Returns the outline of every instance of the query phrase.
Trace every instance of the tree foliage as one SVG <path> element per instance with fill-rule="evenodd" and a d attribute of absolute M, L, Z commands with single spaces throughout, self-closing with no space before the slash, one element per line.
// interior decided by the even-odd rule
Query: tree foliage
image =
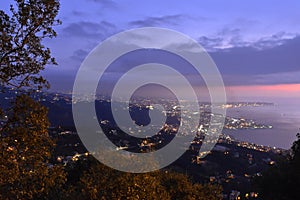
<path fill-rule="evenodd" d="M 55 196 L 59 186 L 64 182 L 64 173 L 61 167 L 57 166 L 52 166 L 49 162 L 50 155 L 54 144 L 48 133 L 49 122 L 47 116 L 47 109 L 27 95 L 18 95 L 12 102 L 11 106 L 7 109 L 0 108 L 2 114 L 6 115 L 5 122 L 1 117 L 0 136 L 0 199 L 46 199 L 51 196 Z M 47 64 L 56 64 L 55 59 L 51 57 L 50 49 L 44 46 L 43 41 L 46 38 L 51 38 L 56 36 L 53 26 L 60 23 L 56 18 L 59 8 L 59 2 L 56 0 L 15 0 L 15 5 L 11 5 L 10 9 L 11 13 L 8 14 L 0 9 L 0 85 L 1 89 L 8 86 L 12 86 L 16 88 L 27 87 L 33 89 L 37 87 L 48 86 L 47 81 L 39 75 L 40 71 L 44 69 Z"/>
<path fill-rule="evenodd" d="M 50 49 L 44 46 L 42 42 L 46 38 L 51 38 L 56 36 L 56 33 L 53 27 L 61 22 L 55 18 L 59 9 L 59 2 L 56 0 L 16 0 L 16 5 L 10 7 L 11 12 L 10 16 L 1 10 L 0 13 L 0 35 L 1 39 L 0 48 L 0 86 L 12 86 L 20 88 L 20 87 L 29 86 L 33 87 L 36 86 L 49 86 L 47 82 L 43 77 L 39 75 L 39 72 L 44 69 L 47 64 L 56 64 L 55 59 L 51 55 Z"/>
<path fill-rule="evenodd" d="M 47 117 L 47 109 L 36 102 L 26 95 L 22 95 L 17 97 L 14 103 L 12 112 L 9 114 L 8 121 L 1 131 L 0 155 L 0 199 L 30 199 L 46 197 L 51 189 L 64 182 L 64 174 L 60 167 L 52 166 L 48 162 L 51 155 L 51 149 L 53 146 L 53 142 L 48 135 L 48 129 L 49 123 Z"/>
<path fill-rule="evenodd" d="M 294 142 L 291 148 L 291 155 L 286 156 L 281 162 L 274 166 L 273 166 L 268 170 L 264 172 L 262 177 L 257 177 L 254 182 L 262 198 L 268 200 L 291 200 L 300 199 L 300 193 L 298 192 L 298 188 L 300 184 L 300 135 L 298 132 L 297 136 L 298 140 Z"/>
<path fill-rule="evenodd" d="M 179 173 L 167 171 L 159 171 L 148 173 L 139 174 L 125 173 L 109 168 L 98 162 L 93 157 L 88 157 L 71 164 L 67 167 L 68 179 L 65 199 L 144 199 L 148 199 L 153 200 L 157 199 L 174 200 L 178 199 L 189 200 L 218 200 L 222 199 L 222 190 L 220 186 L 212 185 L 205 185 L 194 183 L 185 175 Z"/>

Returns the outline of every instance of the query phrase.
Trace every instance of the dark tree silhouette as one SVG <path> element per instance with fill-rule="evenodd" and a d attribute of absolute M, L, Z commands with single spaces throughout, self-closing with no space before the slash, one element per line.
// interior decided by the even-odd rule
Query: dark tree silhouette
<path fill-rule="evenodd" d="M 47 119 L 47 109 L 36 102 L 26 95 L 22 95 L 16 98 L 13 108 L 8 121 L 1 131 L 0 162 L 0 199 L 30 199 L 46 197 L 51 189 L 56 187 L 64 182 L 64 174 L 62 168 L 58 166 L 51 166 L 48 162 L 53 144 L 53 142 L 48 135 L 48 129 L 49 123 Z"/>
<path fill-rule="evenodd" d="M 215 185 L 205 185 L 194 183 L 186 176 L 177 172 L 163 171 L 159 171 L 148 173 L 137 174 L 121 172 L 110 168 L 100 163 L 89 155 L 88 157 L 80 158 L 76 163 L 69 163 L 66 169 L 68 173 L 68 181 L 66 185 L 65 196 L 61 199 L 141 199 L 156 199 L 175 200 L 179 199 L 194 200 L 222 200 L 222 187 Z"/>
<path fill-rule="evenodd" d="M 43 77 L 39 75 L 39 72 L 44 69 L 47 64 L 56 64 L 55 59 L 51 55 L 50 49 L 43 45 L 43 39 L 48 38 L 52 38 L 56 36 L 56 32 L 54 31 L 53 27 L 61 22 L 55 18 L 58 13 L 59 7 L 59 2 L 56 0 L 16 0 L 16 5 L 10 7 L 11 13 L 10 15 L 1 10 L 0 13 L 0 35 L 1 39 L 0 48 L 0 86 L 12 86 L 16 87 L 31 86 L 31 87 L 38 86 L 49 86 L 47 81 Z"/>
<path fill-rule="evenodd" d="M 0 133 L 0 199 L 47 199 L 51 196 L 55 196 L 57 189 L 65 180 L 65 176 L 61 167 L 57 166 L 53 166 L 48 162 L 54 144 L 48 135 L 48 130 L 49 124 L 47 116 L 47 109 L 27 95 L 17 95 L 8 110 L 1 108 L 1 113 L 6 115 L 6 121 L 1 118 Z M 44 86 L 48 87 L 49 85 L 45 79 L 39 75 L 40 71 L 44 69 L 47 64 L 55 64 L 55 60 L 51 57 L 50 50 L 42 44 L 44 38 L 51 38 L 56 36 L 53 26 L 60 23 L 56 18 L 59 8 L 59 2 L 55 0 L 16 0 L 15 5 L 11 5 L 10 10 L 10 15 L 0 10 L 0 35 L 1 39 L 0 48 L 0 86 L 2 90 L 9 85 L 18 89 L 26 87 L 31 89 L 40 88 Z"/>
<path fill-rule="evenodd" d="M 300 133 L 297 134 L 298 139 L 293 144 L 291 148 L 291 154 L 283 158 L 277 165 L 273 166 L 268 170 L 263 173 L 262 177 L 257 177 L 254 181 L 254 183 L 260 193 L 261 199 L 272 200 L 291 200 L 300 199 L 300 194 L 298 190 L 300 183 Z"/>

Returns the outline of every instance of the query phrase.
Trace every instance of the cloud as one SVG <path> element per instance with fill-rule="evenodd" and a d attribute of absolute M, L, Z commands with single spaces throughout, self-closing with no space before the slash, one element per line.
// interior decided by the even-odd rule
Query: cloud
<path fill-rule="evenodd" d="M 300 59 L 299 55 L 300 49 L 300 35 L 291 39 L 285 39 L 285 34 L 277 34 L 268 39 L 264 38 L 259 40 L 255 43 L 249 44 L 243 47 L 234 47 L 211 52 L 210 55 L 216 64 L 224 79 L 226 85 L 245 85 L 268 84 L 281 84 L 300 83 Z M 212 40 L 211 43 L 215 43 L 220 42 L 220 40 Z"/>
<path fill-rule="evenodd" d="M 300 71 L 300 34 L 299 36 L 282 31 L 269 36 L 265 36 L 254 41 L 244 40 L 242 29 L 237 27 L 225 27 L 212 36 L 202 36 L 198 38 L 198 42 L 207 49 L 220 71 L 224 79 L 226 85 L 253 85 L 299 83 Z M 81 22 L 68 24 L 63 30 L 62 34 L 75 41 L 78 40 L 85 42 L 87 38 L 91 42 L 98 44 L 98 42 L 119 31 L 115 25 L 106 21 L 97 22 L 81 21 Z M 137 20 L 129 23 L 134 26 L 149 26 L 176 25 L 186 18 L 181 15 L 169 15 L 160 17 L 149 17 L 142 20 Z M 78 46 L 70 51 L 68 59 L 72 59 L 72 62 L 68 61 L 68 65 L 74 61 L 76 66 L 84 59 L 90 49 L 86 45 L 82 47 Z M 170 38 L 159 38 L 163 41 L 166 41 Z M 112 78 L 118 72 L 112 72 Z M 181 48 L 191 49 L 188 46 Z M 187 76 L 189 73 L 185 70 Z M 135 35 L 134 39 L 138 39 Z"/>
<path fill-rule="evenodd" d="M 142 20 L 138 20 L 130 22 L 129 25 L 133 26 L 142 27 L 156 26 L 167 25 L 178 25 L 180 21 L 187 17 L 184 16 L 182 15 L 177 14 L 179 15 L 167 15 L 159 17 L 148 17 Z"/>
<path fill-rule="evenodd" d="M 223 43 L 223 39 L 220 37 L 210 38 L 212 37 L 200 36 L 202 37 L 198 38 L 198 43 L 202 46 L 208 51 L 215 51 L 217 47 L 221 46 Z"/>
<path fill-rule="evenodd" d="M 277 34 L 268 40 L 264 38 L 253 44 L 242 47 L 235 47 L 223 49 L 214 52 L 210 52 L 210 56 L 212 57 L 223 77 L 226 85 L 245 85 L 268 84 L 275 84 L 296 83 L 300 83 L 300 59 L 299 55 L 300 49 L 300 36 L 290 39 L 284 39 L 284 34 Z M 73 52 L 71 59 L 77 62 L 84 59 L 88 52 L 84 49 L 80 48 Z M 127 70 L 122 67 L 126 65 L 127 62 L 131 63 L 134 61 L 130 61 L 131 57 L 127 57 L 121 64 L 117 71 L 110 71 L 112 76 L 117 75 L 120 71 Z M 221 43 L 222 39 L 221 38 L 213 39 L 203 37 L 208 44 L 208 45 Z M 263 48 L 257 48 L 253 46 L 259 43 L 265 43 L 268 41 L 272 42 L 274 40 L 276 44 L 270 45 L 260 45 L 265 47 Z M 181 72 L 186 75 L 190 75 L 192 71 L 188 71 L 186 68 Z M 190 47 L 182 46 L 181 49 L 189 49 Z M 175 66 L 175 63 L 170 62 L 170 66 Z M 163 57 L 164 60 L 169 58 Z"/>
<path fill-rule="evenodd" d="M 63 34 L 64 34 L 69 37 L 73 37 L 90 38 L 100 38 L 102 39 L 107 37 L 117 32 L 117 28 L 113 24 L 106 21 L 101 21 L 100 23 L 85 21 L 79 21 L 81 22 L 72 23 L 66 26 L 63 30 Z"/>
<path fill-rule="evenodd" d="M 211 37 L 206 36 L 202 36 L 198 38 L 198 42 L 204 47 L 205 47 L 207 51 L 216 51 L 222 49 L 226 49 L 230 48 L 237 47 L 249 46 L 249 42 L 243 41 L 242 36 L 241 29 L 237 28 L 230 28 L 226 27 L 217 32 L 216 36 L 209 36 Z"/>
<path fill-rule="evenodd" d="M 281 45 L 286 44 L 284 43 L 289 42 L 289 40 L 295 37 L 295 34 L 285 33 L 287 32 L 282 31 L 268 37 L 264 37 L 260 39 L 251 45 L 255 48 L 260 49 L 272 48 Z"/>
<path fill-rule="evenodd" d="M 258 39 L 254 41 L 250 41 L 243 38 L 242 34 L 240 29 L 236 28 L 228 29 L 230 28 L 224 28 L 215 35 L 217 36 L 200 36 L 197 40 L 207 51 L 212 52 L 221 51 L 225 50 L 226 51 L 230 51 L 230 49 L 239 48 L 248 48 L 246 47 L 253 48 L 259 50 L 269 49 L 288 43 L 292 39 L 298 36 L 297 34 L 287 33 L 283 31 L 274 34 L 270 36 L 265 36 Z"/>
<path fill-rule="evenodd" d="M 77 49 L 79 50 L 74 51 L 72 57 L 71 55 L 71 59 L 81 62 L 83 61 L 86 56 L 87 56 L 89 52 L 85 50 L 81 49 Z"/>
<path fill-rule="evenodd" d="M 252 46 L 244 47 L 235 47 L 220 51 L 212 52 L 210 54 L 223 74 L 241 74 L 252 75 L 265 74 L 287 72 L 296 71 L 300 69 L 300 59 L 299 55 L 300 49 L 300 36 L 290 39 L 285 40 L 283 44 L 276 46 L 268 48 L 258 49 Z"/>

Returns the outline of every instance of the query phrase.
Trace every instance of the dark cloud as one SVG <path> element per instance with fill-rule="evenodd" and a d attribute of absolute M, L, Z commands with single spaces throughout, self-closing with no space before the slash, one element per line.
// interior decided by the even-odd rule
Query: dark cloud
<path fill-rule="evenodd" d="M 214 51 L 216 47 L 220 46 L 223 42 L 223 39 L 220 37 L 212 38 L 204 36 L 203 36 L 198 39 L 199 44 L 204 47 L 207 51 Z"/>
<path fill-rule="evenodd" d="M 252 43 L 243 41 L 240 36 L 241 34 L 239 29 L 230 29 L 226 28 L 219 32 L 218 37 L 200 37 L 198 41 L 210 54 L 217 65 L 227 85 L 242 85 L 265 84 L 275 84 L 296 83 L 300 83 L 300 79 L 298 75 L 300 75 L 300 36 L 296 36 L 290 39 L 291 35 L 285 32 L 279 32 L 268 37 L 264 37 Z"/>
<path fill-rule="evenodd" d="M 245 42 L 241 36 L 242 34 L 240 28 L 224 28 L 218 32 L 217 37 L 211 37 L 203 36 L 198 39 L 199 43 L 206 48 L 217 65 L 224 79 L 226 85 L 243 85 L 266 84 L 300 83 L 300 78 L 298 78 L 300 74 L 300 35 L 289 39 L 290 35 L 285 32 L 280 32 L 268 37 L 264 37 L 254 42 Z M 104 21 L 97 23 L 81 21 L 81 22 L 69 24 L 63 31 L 66 36 L 87 39 L 91 38 L 94 43 L 98 39 L 104 39 L 118 31 L 114 24 Z M 153 17 L 146 20 L 130 22 L 137 26 L 156 26 L 167 23 L 176 24 L 182 17 L 180 14 L 175 16 Z M 86 48 L 77 49 L 70 57 L 74 62 L 79 63 L 83 60 L 88 53 L 90 49 Z M 187 50 L 190 47 L 180 47 Z"/>
<path fill-rule="evenodd" d="M 212 37 L 202 36 L 199 38 L 198 37 L 198 42 L 208 51 L 215 51 L 219 49 L 229 48 L 234 47 L 242 47 L 247 46 L 250 44 L 249 43 L 242 40 L 241 34 L 241 30 L 238 28 L 224 28 L 218 32 L 216 37 Z"/>
<path fill-rule="evenodd" d="M 231 28 L 225 27 L 218 33 L 219 37 L 221 37 L 225 39 L 227 43 L 227 45 L 235 47 L 246 46 L 247 43 L 246 42 L 242 40 L 242 36 L 241 29 L 239 28 Z"/>
<path fill-rule="evenodd" d="M 182 15 L 165 15 L 167 16 L 155 17 L 148 17 L 142 20 L 138 20 L 130 22 L 129 25 L 133 26 L 142 27 L 156 26 L 165 25 L 178 25 L 180 21 L 184 19 L 186 17 Z"/>
<path fill-rule="evenodd" d="M 81 49 L 77 49 L 79 50 L 74 51 L 72 56 L 71 57 L 72 60 L 76 60 L 77 61 L 82 62 L 86 56 L 87 56 L 89 52 L 85 50 Z"/>
<path fill-rule="evenodd" d="M 256 41 L 253 42 L 245 41 L 242 36 L 241 30 L 237 28 L 224 28 L 216 34 L 218 36 L 213 37 L 203 36 L 199 37 L 197 41 L 208 51 L 210 52 L 221 51 L 228 51 L 229 49 L 238 48 L 243 48 L 247 47 L 256 49 L 258 50 L 262 50 L 275 47 L 289 42 L 290 39 L 296 37 L 295 35 L 284 32 L 279 32 L 270 36 L 264 37 L 261 38 Z"/>
<path fill-rule="evenodd" d="M 300 59 L 299 55 L 300 49 L 300 36 L 286 41 L 285 43 L 271 48 L 259 49 L 251 46 L 247 47 L 239 47 L 231 48 L 209 53 L 215 62 L 227 86 L 232 85 L 278 84 L 293 83 L 300 83 Z M 87 54 L 87 52 L 83 50 L 78 50 L 73 53 L 74 59 L 83 59 Z M 110 79 L 115 76 L 123 70 L 122 66 L 129 61 L 125 59 L 120 66 L 117 71 L 110 71 L 111 74 Z M 186 68 L 183 73 L 187 76 L 192 76 L 192 74 Z M 173 65 L 171 60 L 170 62 L 170 66 L 175 66 L 175 62 Z M 164 57 L 161 59 L 169 59 Z M 193 76 L 190 80 L 194 80 Z M 197 78 L 197 83 L 199 82 Z"/>
<path fill-rule="evenodd" d="M 89 38 L 93 39 L 94 38 L 100 38 L 102 39 L 115 33 L 116 33 L 117 28 L 112 24 L 108 22 L 104 21 L 102 21 L 99 23 L 84 21 L 80 21 L 82 22 L 72 23 L 66 26 L 63 30 L 63 34 L 64 34 L 69 37 L 74 37 Z"/>
<path fill-rule="evenodd" d="M 291 39 L 287 39 L 280 45 L 269 48 L 258 49 L 252 46 L 246 47 L 236 47 L 215 52 L 212 52 L 211 55 L 221 68 L 223 70 L 223 73 L 239 74 L 240 73 L 255 74 L 259 74 L 274 73 L 292 71 L 299 70 L 300 66 L 300 58 L 299 54 L 300 50 L 300 36 Z"/>
<path fill-rule="evenodd" d="M 260 43 L 265 43 L 269 40 L 263 39 L 259 40 L 257 43 L 243 47 L 236 47 L 224 49 L 209 53 L 216 64 L 223 78 L 226 85 L 244 85 L 267 84 L 300 83 L 300 58 L 299 54 L 300 50 L 300 36 L 290 39 L 281 39 L 277 46 L 275 46 L 264 48 L 257 48 L 253 46 Z M 88 53 L 88 52 L 82 49 L 80 49 L 73 52 L 72 59 L 75 61 L 82 61 Z M 221 40 L 221 38 L 213 39 L 206 38 L 205 41 L 209 41 L 212 43 L 218 44 Z M 190 75 L 189 71 L 185 70 L 185 75 Z M 111 71 L 116 75 L 119 71 Z M 274 38 L 279 37 L 280 36 L 274 36 Z M 180 47 L 183 48 L 190 48 L 188 47 Z M 127 60 L 123 61 L 127 63 Z M 174 66 L 171 63 L 170 66 Z M 119 69 L 122 69 L 121 65 Z M 163 59 L 168 59 L 164 57 Z"/>
<path fill-rule="evenodd" d="M 286 44 L 284 43 L 289 42 L 290 39 L 285 38 L 286 34 L 287 36 L 288 34 L 284 32 L 279 32 L 269 37 L 264 37 L 260 39 L 252 45 L 254 47 L 258 49 L 263 49 L 270 48 L 281 45 Z"/>

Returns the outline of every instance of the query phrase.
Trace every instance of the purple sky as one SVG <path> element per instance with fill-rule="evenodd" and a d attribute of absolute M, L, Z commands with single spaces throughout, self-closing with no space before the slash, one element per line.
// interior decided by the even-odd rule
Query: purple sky
<path fill-rule="evenodd" d="M 253 0 L 234 0 L 224 1 L 220 0 L 202 1 L 193 0 L 189 1 L 183 1 L 166 0 L 162 1 L 154 0 L 143 1 L 125 0 L 116 1 L 106 0 L 62 0 L 59 17 L 64 24 L 55 28 L 59 34 L 57 38 L 45 42 L 51 49 L 59 64 L 57 67 L 49 66 L 45 73 L 52 85 L 52 90 L 71 91 L 75 75 L 83 59 L 95 46 L 108 37 L 121 31 L 138 27 L 152 26 L 170 28 L 188 35 L 197 41 L 208 50 L 222 74 L 226 85 L 231 86 L 287 84 L 296 84 L 300 82 L 300 1 L 294 0 L 283 1 L 277 0 L 267 0 L 263 1 Z M 0 1 L 1 9 L 7 10 L 10 1 Z"/>

